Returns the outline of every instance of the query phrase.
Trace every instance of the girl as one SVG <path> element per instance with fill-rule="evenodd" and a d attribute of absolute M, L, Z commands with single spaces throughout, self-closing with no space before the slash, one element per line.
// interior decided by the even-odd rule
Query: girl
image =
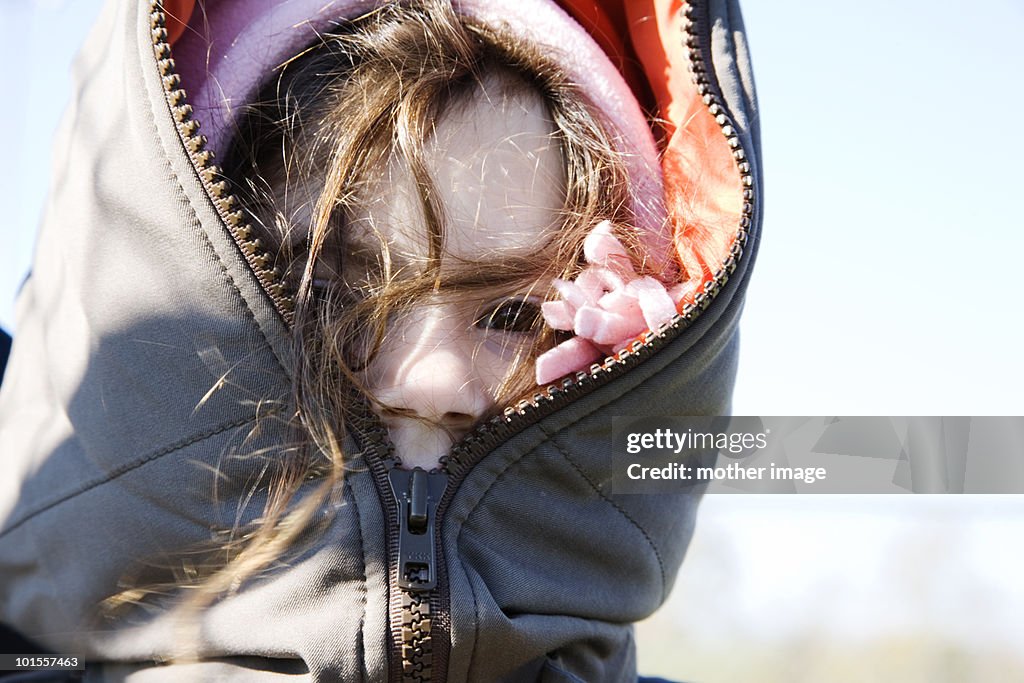
<path fill-rule="evenodd" d="M 13 472 L 0 490 L 1 618 L 47 649 L 82 652 L 93 680 L 163 680 L 305 676 L 310 680 L 634 680 L 632 622 L 649 614 L 666 597 L 688 541 L 696 502 L 691 496 L 615 496 L 610 490 L 610 425 L 613 415 L 722 413 L 727 409 L 735 361 L 735 328 L 758 218 L 752 89 L 735 6 L 564 2 L 234 2 L 111 5 L 79 61 L 80 88 L 32 279 L 25 289 L 12 361 L 0 395 L 0 435 Z"/>

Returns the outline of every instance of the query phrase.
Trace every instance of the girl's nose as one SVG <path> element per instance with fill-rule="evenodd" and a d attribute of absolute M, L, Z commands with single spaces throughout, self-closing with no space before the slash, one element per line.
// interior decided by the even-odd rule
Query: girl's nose
<path fill-rule="evenodd" d="M 450 305 L 429 305 L 410 312 L 389 328 L 386 339 L 370 371 L 368 388 L 383 407 L 379 409 L 400 458 L 405 466 L 435 467 L 454 442 L 464 436 L 493 405 L 493 398 L 476 368 L 476 348 L 472 334 L 472 323 Z"/>

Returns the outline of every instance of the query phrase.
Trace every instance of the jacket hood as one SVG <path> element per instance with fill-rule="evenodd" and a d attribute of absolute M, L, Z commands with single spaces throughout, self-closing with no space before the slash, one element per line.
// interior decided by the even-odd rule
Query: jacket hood
<path fill-rule="evenodd" d="M 202 615 L 200 663 L 155 666 L 174 654 L 175 625 L 159 611 L 107 623 L 97 619 L 96 605 L 132 581 L 165 579 L 166 567 L 219 530 L 257 517 L 262 501 L 247 496 L 262 467 L 259 457 L 242 457 L 289 442 L 281 414 L 290 394 L 290 299 L 273 276 L 215 163 L 236 103 L 251 95 L 267 65 L 370 2 L 251 1 L 134 3 L 110 1 L 74 66 L 77 88 L 58 140 L 54 179 L 30 277 L 19 298 L 17 335 L 0 396 L 0 445 L 7 472 L 0 484 L 0 619 L 54 651 L 77 651 L 96 662 L 97 680 L 270 679 L 305 676 L 304 680 L 625 681 L 636 677 L 631 623 L 656 610 L 670 590 L 693 528 L 697 497 L 611 493 L 611 417 L 616 416 L 721 414 L 728 411 L 736 363 L 737 324 L 760 228 L 761 175 L 754 89 L 738 6 L 728 0 L 649 0 L 461 2 L 456 7 L 485 22 L 500 23 L 551 49 L 612 121 L 640 188 L 638 210 L 651 227 L 648 244 L 699 280 L 672 324 L 512 410 L 469 446 L 478 456 L 453 470 L 431 501 L 435 590 L 419 593 L 396 585 L 409 493 L 422 483 L 386 473 L 362 440 L 327 521 L 296 558 L 219 602 Z M 433 642 L 426 660 L 402 650 L 421 646 Z"/>

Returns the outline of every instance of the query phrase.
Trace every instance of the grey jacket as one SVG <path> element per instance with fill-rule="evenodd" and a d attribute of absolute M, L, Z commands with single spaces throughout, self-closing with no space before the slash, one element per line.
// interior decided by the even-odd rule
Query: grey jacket
<path fill-rule="evenodd" d="M 210 528 L 229 528 L 261 508 L 259 499 L 238 510 L 260 462 L 232 456 L 286 441 L 285 427 L 262 417 L 289 397 L 291 357 L 286 293 L 261 270 L 257 255 L 234 224 L 232 200 L 216 176 L 184 105 L 188 86 L 177 78 L 163 14 L 148 2 L 110 1 L 75 65 L 77 89 L 58 140 L 54 181 L 30 277 L 20 296 L 14 348 L 0 395 L 0 620 L 53 651 L 79 653 L 89 661 L 86 681 L 268 680 L 353 681 L 635 681 L 633 622 L 651 614 L 669 594 L 693 529 L 696 495 L 617 495 L 609 491 L 613 416 L 718 414 L 728 412 L 737 356 L 737 324 L 758 238 L 761 190 L 756 105 L 738 6 L 727 0 L 696 0 L 688 16 L 665 14 L 695 76 L 684 80 L 712 132 L 706 143 L 728 156 L 733 207 L 705 292 L 671 326 L 596 371 L 479 432 L 444 474 L 426 476 L 391 470 L 375 455 L 372 435 L 355 435 L 351 464 L 331 513 L 299 555 L 206 610 L 202 617 L 200 662 L 163 664 L 174 651 L 174 626 L 159 609 L 108 622 L 97 617 L 97 604 L 132 580 L 154 579 L 185 550 L 210 539 Z M 409 540 L 408 507 L 426 501 L 431 532 Z M 398 565 L 404 562 L 427 564 L 432 582 L 402 587 Z"/>

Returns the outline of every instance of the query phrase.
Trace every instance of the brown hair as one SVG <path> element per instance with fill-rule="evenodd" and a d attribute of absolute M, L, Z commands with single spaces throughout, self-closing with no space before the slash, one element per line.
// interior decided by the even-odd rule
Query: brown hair
<path fill-rule="evenodd" d="M 224 165 L 256 227 L 277 254 L 277 263 L 296 293 L 294 395 L 294 423 L 300 446 L 282 452 L 259 525 L 218 548 L 220 561 L 196 575 L 190 601 L 195 609 L 240 585 L 293 547 L 343 476 L 343 438 L 356 406 L 375 399 L 362 389 L 360 374 L 380 347 L 390 319 L 425 296 L 457 296 L 519 291 L 525 286 L 546 298 L 553 277 L 573 278 L 581 267 L 583 238 L 594 225 L 605 218 L 624 226 L 632 223 L 632 201 L 625 164 L 613 147 L 611 134 L 594 107 L 536 47 L 455 13 L 448 0 L 428 0 L 412 3 L 392 3 L 346 24 L 285 64 L 239 117 L 238 129 Z M 497 78 L 509 94 L 540 95 L 547 108 L 565 167 L 561 231 L 529 258 L 459 262 L 442 273 L 440 263 L 445 256 L 445 208 L 439 203 L 423 153 L 434 122 L 446 110 L 464 104 L 488 78 Z M 430 248 L 425 263 L 395 273 L 387 265 L 387 244 L 380 244 L 373 278 L 354 276 L 334 262 L 352 243 L 345 224 L 367 189 L 394 157 L 408 165 L 416 184 Z M 507 405 L 536 391 L 532 360 L 554 341 L 539 319 L 530 321 L 536 341 L 520 351 L 499 392 L 498 403 Z M 315 475 L 323 480 L 316 490 L 297 501 L 300 485 Z M 333 284 L 322 286 L 317 275 L 325 270 L 334 272 Z M 130 602 L 143 593 L 127 590 L 121 597 Z M 619 236 L 629 245 L 629 231 Z"/>

